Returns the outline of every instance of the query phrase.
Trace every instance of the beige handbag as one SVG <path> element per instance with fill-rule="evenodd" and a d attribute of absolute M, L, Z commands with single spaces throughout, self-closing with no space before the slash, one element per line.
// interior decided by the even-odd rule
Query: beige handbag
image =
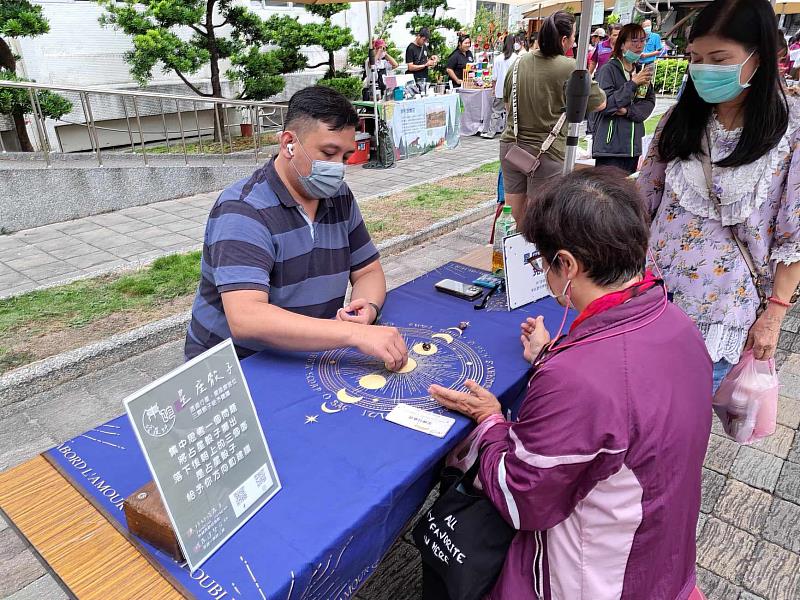
<path fill-rule="evenodd" d="M 541 155 L 547 151 L 560 133 L 566 118 L 566 114 L 562 113 L 557 122 L 542 145 L 537 154 L 533 155 L 520 146 L 518 142 L 518 128 L 517 89 L 518 67 L 521 60 L 517 59 L 514 64 L 512 75 L 512 104 L 513 126 L 515 142 L 505 155 L 504 160 L 515 170 L 532 177 L 541 162 Z M 535 74 L 535 61 L 534 63 L 534 76 Z"/>

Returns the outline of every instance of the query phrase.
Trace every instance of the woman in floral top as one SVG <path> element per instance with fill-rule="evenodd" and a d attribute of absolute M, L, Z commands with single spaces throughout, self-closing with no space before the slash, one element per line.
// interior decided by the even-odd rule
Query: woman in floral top
<path fill-rule="evenodd" d="M 715 389 L 745 349 L 752 348 L 757 360 L 774 356 L 782 322 L 800 277 L 800 101 L 784 96 L 777 70 L 777 31 L 771 6 L 767 0 L 716 0 L 701 12 L 692 28 L 690 78 L 678 103 L 660 122 L 638 180 L 652 215 L 651 248 L 677 304 L 698 324 L 714 364 Z M 759 296 L 747 265 L 731 234 L 731 227 L 752 254 L 763 294 L 769 298 L 766 310 L 758 317 Z M 703 148 L 710 146 L 712 188 L 718 203 L 709 192 L 703 165 Z"/>

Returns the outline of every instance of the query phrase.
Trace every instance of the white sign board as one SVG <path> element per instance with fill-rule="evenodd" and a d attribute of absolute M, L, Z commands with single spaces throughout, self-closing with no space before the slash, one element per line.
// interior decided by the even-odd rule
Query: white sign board
<path fill-rule="evenodd" d="M 528 262 L 529 258 L 538 252 L 535 245 L 525 240 L 522 234 L 514 234 L 503 239 L 503 246 L 505 283 L 507 298 L 508 309 L 512 310 L 538 300 L 549 295 L 544 274 L 536 271 Z"/>
<path fill-rule="evenodd" d="M 604 22 L 605 4 L 604 0 L 595 0 L 594 2 L 592 16 L 592 25 L 602 25 Z"/>
<path fill-rule="evenodd" d="M 191 571 L 195 571 L 229 538 L 272 497 L 282 488 L 232 342 L 228 339 L 128 397 L 123 402 L 163 501 L 175 533 Z"/>

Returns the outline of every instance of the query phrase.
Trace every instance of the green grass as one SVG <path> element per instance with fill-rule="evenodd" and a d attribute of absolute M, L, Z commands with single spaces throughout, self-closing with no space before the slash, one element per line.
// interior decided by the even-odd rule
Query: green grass
<path fill-rule="evenodd" d="M 651 135 L 654 133 L 657 126 L 663 115 L 659 115 L 651 117 L 645 121 L 645 135 Z"/>
<path fill-rule="evenodd" d="M 0 335 L 22 328 L 35 328 L 44 324 L 63 324 L 70 327 L 78 327 L 118 311 L 138 307 L 146 307 L 190 293 L 196 288 L 200 272 L 200 251 L 159 258 L 149 267 L 131 274 L 115 278 L 107 277 L 77 281 L 66 285 L 28 293 L 0 301 Z"/>
<path fill-rule="evenodd" d="M 488 173 L 498 173 L 500 166 L 500 161 L 495 161 L 493 162 L 487 163 L 468 173 L 467 175 L 476 175 Z"/>
<path fill-rule="evenodd" d="M 207 154 L 216 154 L 236 152 L 254 151 L 254 137 L 232 137 L 232 150 L 226 135 L 224 145 L 210 140 L 203 140 L 202 145 L 196 138 L 186 138 L 186 153 L 190 155 Z M 166 144 L 160 145 L 146 146 L 146 154 L 183 154 L 183 146 L 180 139 L 174 139 L 170 141 L 169 148 Z M 272 132 L 260 134 L 260 152 L 264 151 L 265 147 L 278 143 L 278 134 Z M 135 153 L 141 153 L 141 146 L 135 146 Z"/>

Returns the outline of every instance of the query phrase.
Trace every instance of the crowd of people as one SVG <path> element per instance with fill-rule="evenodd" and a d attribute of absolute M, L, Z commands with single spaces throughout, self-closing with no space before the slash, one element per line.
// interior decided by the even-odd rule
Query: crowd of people
<path fill-rule="evenodd" d="M 800 282 L 800 99 L 786 94 L 779 65 L 779 35 L 768 0 L 715 0 L 700 11 L 691 29 L 689 78 L 677 103 L 661 118 L 637 179 L 626 177 L 638 169 L 645 120 L 654 112 L 651 59 L 658 55 L 650 24 L 628 24 L 595 33 L 589 112 L 598 167 L 563 175 L 565 84 L 576 64 L 567 54 L 575 45 L 575 17 L 560 10 L 545 20 L 532 51 L 523 54 L 521 40 L 509 35 L 495 64 L 498 118 L 503 107 L 510 113 L 499 146 L 507 198 L 519 230 L 539 251 L 529 259 L 532 275 L 543 275 L 553 298 L 578 314 L 568 331 L 548 332 L 541 318 L 527 319 L 520 327 L 521 356 L 532 366 L 524 401 L 508 416 L 492 393 L 469 381 L 467 393 L 432 385 L 429 391 L 442 405 L 473 418 L 479 425 L 465 443 L 477 449 L 479 489 L 516 533 L 487 598 L 494 600 L 632 598 L 672 600 L 703 597 L 695 583 L 695 530 L 701 501 L 701 468 L 710 435 L 713 392 L 746 350 L 762 361 L 774 356 L 782 323 Z M 213 208 L 207 225 L 200 283 L 186 340 L 187 359 L 232 336 L 241 357 L 267 346 L 292 351 L 353 346 L 398 371 L 409 356 L 399 330 L 378 324 L 387 287 L 378 255 L 344 178 L 344 162 L 352 152 L 357 116 L 348 101 L 330 88 L 310 87 L 293 95 L 277 156 L 252 176 L 225 190 Z M 422 78 L 440 59 L 427 54 L 424 29 L 405 52 L 410 72 Z M 447 62 L 448 76 L 460 85 L 460 64 L 470 60 L 470 38 L 462 36 Z M 537 159 L 532 169 L 525 166 L 524 154 Z M 351 301 L 343 306 L 348 285 L 352 285 Z"/>

